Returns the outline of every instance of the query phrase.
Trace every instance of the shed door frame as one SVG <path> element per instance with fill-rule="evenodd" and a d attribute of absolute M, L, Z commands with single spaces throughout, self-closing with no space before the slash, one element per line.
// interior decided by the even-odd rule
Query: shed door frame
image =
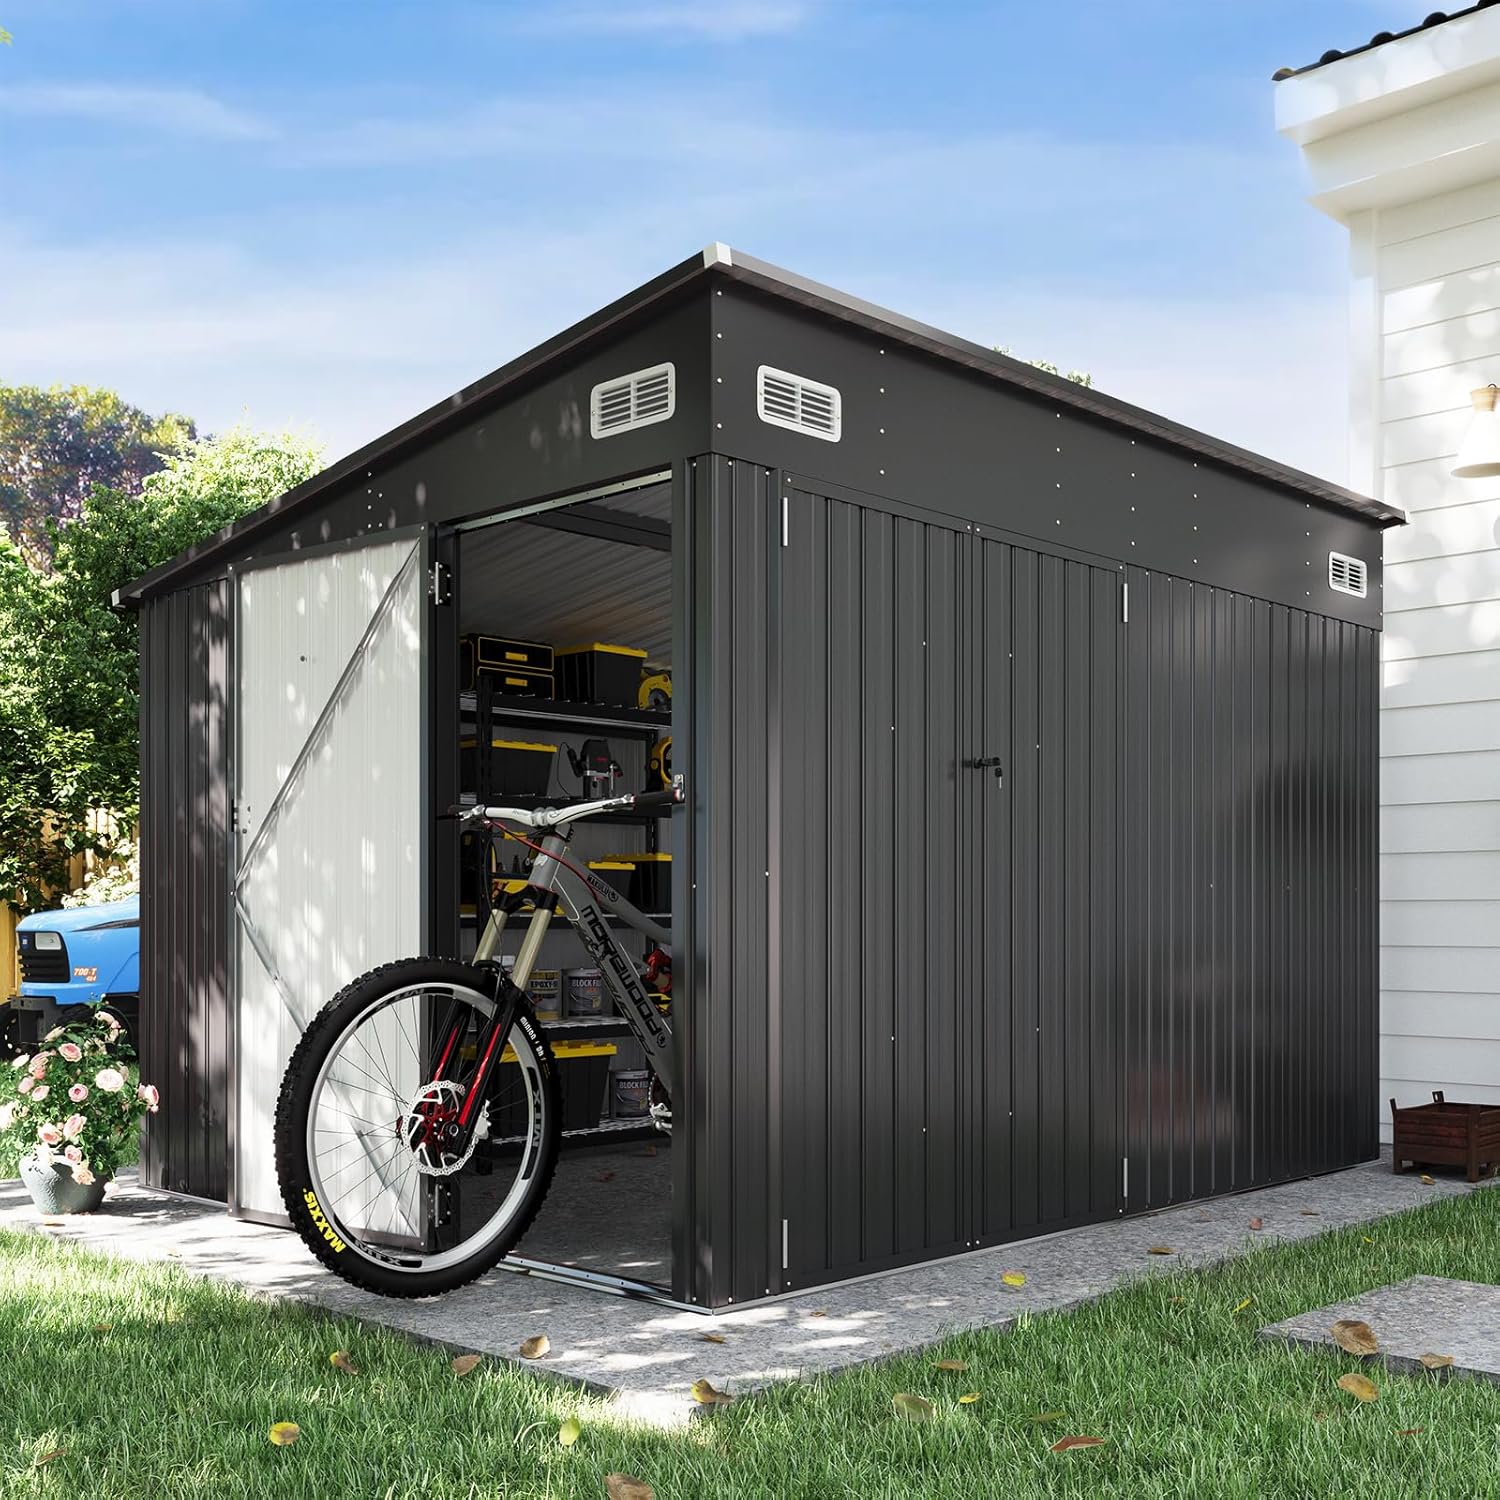
<path fill-rule="evenodd" d="M 229 709 L 230 866 L 228 887 L 231 1101 L 228 1116 L 228 1211 L 233 1216 L 286 1225 L 286 1216 L 278 1210 L 245 1204 L 241 1191 L 241 1151 L 251 1148 L 241 1137 L 245 1051 L 241 1025 L 242 963 L 258 963 L 286 1004 L 290 999 L 285 980 L 268 954 L 266 940 L 247 912 L 243 892 L 256 860 L 288 800 L 288 790 L 308 764 L 314 744 L 327 733 L 404 588 L 413 582 L 418 591 L 416 709 L 417 836 L 416 855 L 417 924 L 411 952 L 426 951 L 431 928 L 431 667 L 428 646 L 433 634 L 433 595 L 430 580 L 434 550 L 433 527 L 415 526 L 376 532 L 358 538 L 261 557 L 229 570 L 232 616 Z M 402 542 L 411 543 L 409 554 L 401 559 L 322 702 L 285 775 L 278 776 L 275 798 L 262 819 L 254 807 L 255 831 L 242 827 L 245 761 L 245 705 L 241 699 L 246 632 L 242 606 L 244 578 L 277 568 L 358 554 Z M 368 907 L 372 926 L 391 926 L 377 902 Z M 307 997 L 311 1015 L 331 998 L 331 994 Z"/>

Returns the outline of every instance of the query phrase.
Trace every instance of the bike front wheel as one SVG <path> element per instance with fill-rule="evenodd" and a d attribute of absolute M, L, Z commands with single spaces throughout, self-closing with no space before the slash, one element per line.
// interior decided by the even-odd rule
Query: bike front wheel
<path fill-rule="evenodd" d="M 555 1063 L 530 1007 L 519 994 L 506 1047 L 492 1070 L 475 1128 L 459 1150 L 433 1149 L 423 1124 L 458 1111 L 479 1066 L 478 1040 L 499 1004 L 491 975 L 456 961 L 420 957 L 386 965 L 354 981 L 328 1003 L 302 1036 L 287 1067 L 277 1108 L 275 1134 L 277 1171 L 290 1221 L 320 1261 L 354 1284 L 390 1296 L 421 1296 L 452 1290 L 489 1270 L 521 1239 L 542 1204 L 555 1169 L 561 1128 Z M 439 1039 L 455 1038 L 440 1069 L 432 1066 Z"/>

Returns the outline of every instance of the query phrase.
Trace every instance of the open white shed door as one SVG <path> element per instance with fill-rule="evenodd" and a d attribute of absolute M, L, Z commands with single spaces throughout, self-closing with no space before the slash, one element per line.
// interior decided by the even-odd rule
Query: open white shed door
<path fill-rule="evenodd" d="M 232 1210 L 257 1217 L 285 1215 L 273 1160 L 273 1121 L 278 1092 L 290 1053 L 307 1022 L 344 984 L 378 964 L 422 951 L 426 848 L 424 640 L 427 620 L 423 541 L 409 533 L 400 538 L 277 561 L 243 572 L 237 582 L 236 861 L 237 998 Z"/>

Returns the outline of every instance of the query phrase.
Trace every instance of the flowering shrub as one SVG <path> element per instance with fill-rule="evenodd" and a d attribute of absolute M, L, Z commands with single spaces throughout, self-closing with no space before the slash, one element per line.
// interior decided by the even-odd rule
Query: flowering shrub
<path fill-rule="evenodd" d="M 106 1011 L 92 1018 L 53 1028 L 36 1053 L 17 1056 L 6 1066 L 0 1065 L 0 1144 L 20 1157 L 34 1152 L 42 1162 L 68 1166 L 76 1183 L 86 1184 L 107 1176 L 136 1155 L 136 1126 L 145 1113 L 158 1109 L 156 1087 L 141 1083 L 133 1052 L 121 1036 L 120 1023 Z"/>

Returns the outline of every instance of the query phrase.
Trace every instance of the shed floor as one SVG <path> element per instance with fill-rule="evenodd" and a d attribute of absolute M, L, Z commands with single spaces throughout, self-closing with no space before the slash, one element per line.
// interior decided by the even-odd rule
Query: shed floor
<path fill-rule="evenodd" d="M 318 1266 L 289 1232 L 229 1219 L 215 1206 L 143 1190 L 127 1178 L 113 1187 L 100 1214 L 42 1225 L 20 1182 L 0 1183 L 0 1227 L 28 1229 L 145 1261 L 173 1256 L 179 1266 L 260 1292 L 307 1301 L 460 1349 L 513 1359 L 523 1338 L 546 1331 L 553 1352 L 527 1368 L 610 1390 L 622 1412 L 663 1423 L 686 1420 L 693 1409 L 688 1387 L 699 1376 L 740 1394 L 774 1381 L 827 1372 L 932 1343 L 957 1327 L 1008 1326 L 1019 1313 L 1071 1307 L 1137 1276 L 1231 1257 L 1252 1241 L 1306 1238 L 1332 1228 L 1367 1221 L 1441 1197 L 1479 1191 L 1450 1174 L 1425 1187 L 1415 1175 L 1393 1176 L 1388 1159 L 1331 1175 L 1023 1242 L 720 1314 L 681 1311 L 557 1282 L 499 1271 L 445 1298 L 415 1303 L 383 1299 L 352 1288 Z M 602 1232 L 635 1220 L 631 1175 L 645 1161 L 637 1144 L 576 1157 L 594 1174 L 614 1170 L 625 1212 L 600 1213 L 593 1221 Z M 999 1273 L 1013 1268 L 1027 1274 L 1024 1288 L 1005 1287 Z M 1148 1247 L 1166 1242 L 1179 1252 L 1169 1260 L 1147 1256 Z M 556 1231 L 539 1219 L 533 1253 Z M 723 1345 L 702 1342 L 707 1330 L 724 1334 Z M 1247 1231 L 1251 1216 L 1264 1219 L 1263 1232 Z M 621 1257 L 601 1249 L 604 1263 Z"/>

